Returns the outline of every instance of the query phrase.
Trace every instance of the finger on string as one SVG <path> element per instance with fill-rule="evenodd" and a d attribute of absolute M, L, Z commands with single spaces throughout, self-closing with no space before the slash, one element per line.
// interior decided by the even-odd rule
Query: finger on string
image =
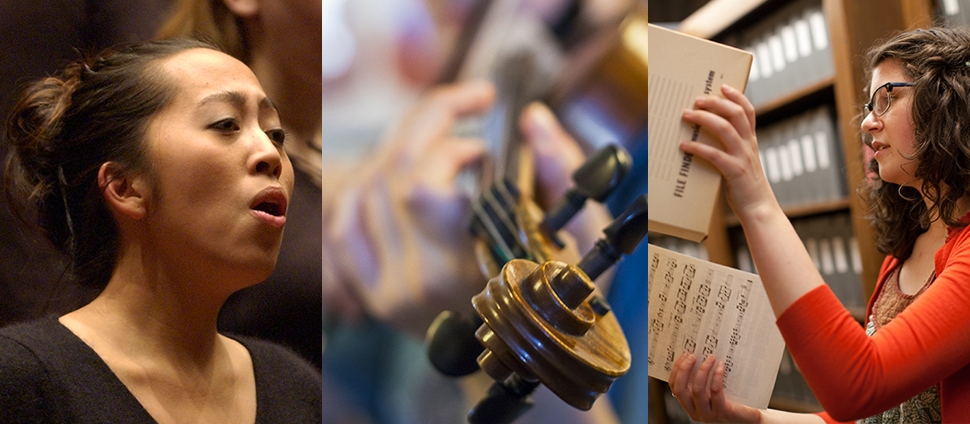
<path fill-rule="evenodd" d="M 547 206 L 564 194 L 571 184 L 573 172 L 581 166 L 585 160 L 585 156 L 577 142 L 562 126 L 548 107 L 541 103 L 535 102 L 530 104 L 524 109 L 520 119 L 520 126 L 526 141 L 534 153 L 533 161 L 535 165 L 536 177 L 542 189 L 542 203 Z"/>
<path fill-rule="evenodd" d="M 446 106 L 448 111 L 452 112 L 453 116 L 457 118 L 480 113 L 486 111 L 494 102 L 496 93 L 495 92 L 494 84 L 486 80 L 474 80 L 445 86 L 436 92 L 437 100 L 441 105 Z"/>
<path fill-rule="evenodd" d="M 527 142 L 536 152 L 546 156 L 563 155 L 568 156 L 562 160 L 573 169 L 580 167 L 584 161 L 584 154 L 576 141 L 562 126 L 551 110 L 541 102 L 533 102 L 524 108 L 519 123 Z"/>
<path fill-rule="evenodd" d="M 414 169 L 416 179 L 442 190 L 454 190 L 454 182 L 460 172 L 482 158 L 486 149 L 484 143 L 478 139 L 450 139 L 448 142 L 429 152 Z"/>
<path fill-rule="evenodd" d="M 404 120 L 398 130 L 403 134 L 396 135 L 397 140 L 404 139 L 406 154 L 414 158 L 427 148 L 448 138 L 457 120 L 464 117 L 483 114 L 494 103 L 495 95 L 494 87 L 489 81 L 480 80 L 436 87 L 429 92 L 405 115 Z"/>

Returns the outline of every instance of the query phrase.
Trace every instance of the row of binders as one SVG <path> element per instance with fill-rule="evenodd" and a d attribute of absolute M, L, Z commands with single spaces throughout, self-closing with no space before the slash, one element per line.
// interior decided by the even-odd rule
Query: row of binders
<path fill-rule="evenodd" d="M 764 127 L 760 127 L 756 130 L 759 143 L 759 150 L 764 171 L 779 202 L 784 208 L 844 199 L 848 194 L 846 179 L 843 170 L 843 156 L 840 138 L 837 130 L 835 116 L 830 105 L 826 104 Z"/>
<path fill-rule="evenodd" d="M 833 57 L 827 23 L 820 0 L 797 0 L 785 6 L 765 19 L 725 38 L 723 42 L 753 53 L 754 57 L 745 94 L 756 108 L 789 93 L 830 80 L 834 77 Z"/>
<path fill-rule="evenodd" d="M 822 277 L 849 312 L 860 321 L 864 319 L 866 300 L 863 294 L 861 281 L 862 265 L 858 242 L 853 230 L 849 211 L 844 211 L 801 218 L 791 220 L 792 224 Z M 741 229 L 737 228 L 731 234 L 732 243 L 738 268 L 744 271 L 757 273 Z"/>

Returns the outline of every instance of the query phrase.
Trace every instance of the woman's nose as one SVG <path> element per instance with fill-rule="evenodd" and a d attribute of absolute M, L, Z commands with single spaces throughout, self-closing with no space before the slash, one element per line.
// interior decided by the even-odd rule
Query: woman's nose
<path fill-rule="evenodd" d="M 258 174 L 263 174 L 279 178 L 282 172 L 283 164 L 281 153 L 281 148 L 274 143 L 265 133 L 261 133 L 262 135 L 258 136 L 257 149 L 251 160 L 251 170 Z"/>

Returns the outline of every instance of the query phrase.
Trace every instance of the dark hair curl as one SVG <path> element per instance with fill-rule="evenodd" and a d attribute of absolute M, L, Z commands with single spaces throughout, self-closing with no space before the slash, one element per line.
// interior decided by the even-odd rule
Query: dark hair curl
<path fill-rule="evenodd" d="M 882 251 L 903 259 L 909 256 L 917 236 L 926 230 L 933 219 L 941 219 L 950 227 L 963 227 L 968 224 L 958 215 L 957 200 L 968 194 L 970 187 L 970 27 L 936 27 L 903 32 L 872 48 L 868 53 L 869 81 L 873 69 L 888 59 L 897 60 L 915 84 L 912 88 L 911 116 L 914 124 L 915 145 L 912 157 L 917 163 L 913 176 L 923 182 L 919 190 L 883 181 L 878 176 L 878 164 L 872 159 L 868 165 L 876 174 L 875 178 L 864 184 L 863 191 L 869 198 L 869 210 L 878 248 Z M 924 197 L 929 199 L 931 207 L 927 208 Z"/>
<path fill-rule="evenodd" d="M 118 172 L 151 171 L 143 141 L 148 123 L 155 114 L 169 103 L 175 92 L 173 83 L 158 67 L 160 60 L 193 48 L 217 49 L 210 44 L 196 40 L 179 39 L 138 43 L 109 49 L 97 56 L 83 58 L 70 64 L 59 73 L 28 85 L 11 111 L 7 121 L 4 144 L 11 147 L 4 174 L 5 194 L 22 219 L 33 215 L 48 241 L 70 258 L 74 277 L 84 286 L 101 289 L 107 284 L 116 262 L 118 251 L 118 229 L 103 200 L 97 177 L 102 163 L 111 162 L 118 166 Z"/>

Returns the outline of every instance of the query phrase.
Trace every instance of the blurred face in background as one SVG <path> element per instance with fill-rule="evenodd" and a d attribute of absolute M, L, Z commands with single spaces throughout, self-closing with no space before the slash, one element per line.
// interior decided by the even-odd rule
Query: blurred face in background
<path fill-rule="evenodd" d="M 321 72 L 321 58 L 322 46 L 320 37 L 322 17 L 322 3 L 327 3 L 333 0 L 260 0 L 258 6 L 259 21 L 257 38 L 261 38 L 267 47 L 266 51 L 274 53 L 275 66 L 280 67 L 286 78 L 296 78 L 309 84 L 318 84 Z M 323 51 L 324 56 L 328 53 Z"/>

